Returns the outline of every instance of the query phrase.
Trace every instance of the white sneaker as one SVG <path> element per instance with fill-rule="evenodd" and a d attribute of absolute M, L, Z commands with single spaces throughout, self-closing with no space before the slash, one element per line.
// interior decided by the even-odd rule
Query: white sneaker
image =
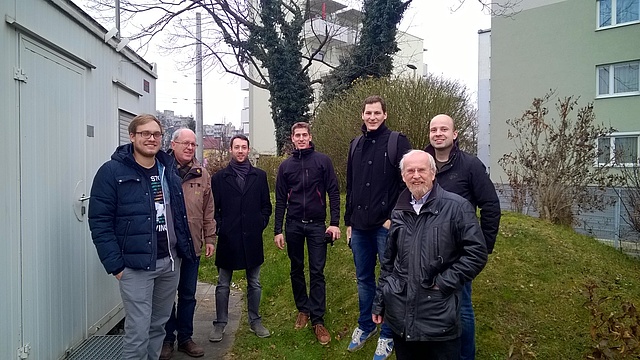
<path fill-rule="evenodd" d="M 373 360 L 384 360 L 390 357 L 394 347 L 394 343 L 392 338 L 382 338 L 382 337 L 378 339 L 377 347 L 374 355 Z"/>
<path fill-rule="evenodd" d="M 348 351 L 353 352 L 363 347 L 366 341 L 378 332 L 377 326 L 373 331 L 366 333 L 358 327 L 354 329 L 352 335 L 352 339 L 348 346 Z"/>

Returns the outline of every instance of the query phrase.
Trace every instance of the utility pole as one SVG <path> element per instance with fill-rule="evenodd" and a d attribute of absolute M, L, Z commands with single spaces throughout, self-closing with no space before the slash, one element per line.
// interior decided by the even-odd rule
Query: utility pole
<path fill-rule="evenodd" d="M 115 17 L 116 27 L 118 31 L 116 35 L 117 38 L 121 38 L 121 34 L 120 32 L 121 28 L 120 19 L 120 0 L 115 0 Z"/>
<path fill-rule="evenodd" d="M 201 13 L 197 12 L 196 15 L 196 120 L 195 118 L 196 126 L 196 142 L 198 145 L 196 153 L 197 159 L 204 163 L 203 152 L 203 109 L 202 86 L 202 57 L 201 34 Z"/>

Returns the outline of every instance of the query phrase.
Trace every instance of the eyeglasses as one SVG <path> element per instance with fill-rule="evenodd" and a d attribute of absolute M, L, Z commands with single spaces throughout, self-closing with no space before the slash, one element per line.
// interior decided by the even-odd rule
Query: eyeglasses
<path fill-rule="evenodd" d="M 153 132 L 153 133 L 149 131 L 143 131 L 141 132 L 135 132 L 135 134 L 140 135 L 145 139 L 150 139 L 152 135 L 156 140 L 160 139 L 163 135 L 163 133 L 159 132 Z"/>
<path fill-rule="evenodd" d="M 197 148 L 198 146 L 198 144 L 192 142 L 184 141 L 183 142 L 173 141 L 176 143 L 182 145 L 187 148 L 190 147 Z"/>

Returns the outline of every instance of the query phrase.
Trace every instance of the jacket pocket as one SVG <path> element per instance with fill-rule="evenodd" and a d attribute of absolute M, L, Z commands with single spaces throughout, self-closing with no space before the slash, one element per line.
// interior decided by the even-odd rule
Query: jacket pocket
<path fill-rule="evenodd" d="M 406 287 L 406 281 L 397 278 L 391 275 L 387 277 L 387 281 L 382 289 L 382 296 L 384 304 L 384 321 L 394 325 L 392 326 L 397 329 L 402 329 L 404 325 L 407 292 Z"/>
<path fill-rule="evenodd" d="M 116 177 L 117 187 L 118 202 L 121 204 L 144 203 L 149 200 L 145 200 L 145 193 L 148 193 L 149 189 L 143 189 L 143 185 L 142 180 L 140 176 L 134 175 L 124 175 Z"/>
<path fill-rule="evenodd" d="M 441 290 L 430 287 L 426 287 L 426 284 L 421 284 L 418 295 L 419 303 L 415 322 L 416 330 L 416 335 L 430 338 L 453 337 L 458 336 L 460 322 L 459 309 L 460 303 L 458 291 L 448 295 L 443 294 Z"/>

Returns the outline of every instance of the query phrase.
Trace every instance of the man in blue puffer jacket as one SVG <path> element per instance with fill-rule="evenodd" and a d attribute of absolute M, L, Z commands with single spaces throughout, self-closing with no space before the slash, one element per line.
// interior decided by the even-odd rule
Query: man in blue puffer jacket
<path fill-rule="evenodd" d="M 131 144 L 119 146 L 109 160 L 101 166 L 94 178 L 89 205 L 89 224 L 93 241 L 105 270 L 118 280 L 125 313 L 125 329 L 123 359 L 158 359 L 165 334 L 164 326 L 170 315 L 177 288 L 181 258 L 187 261 L 194 261 L 195 257 L 187 220 L 180 179 L 177 175 L 173 158 L 160 150 L 162 127 L 160 123 L 153 115 L 143 114 L 133 118 L 128 128 Z"/>

